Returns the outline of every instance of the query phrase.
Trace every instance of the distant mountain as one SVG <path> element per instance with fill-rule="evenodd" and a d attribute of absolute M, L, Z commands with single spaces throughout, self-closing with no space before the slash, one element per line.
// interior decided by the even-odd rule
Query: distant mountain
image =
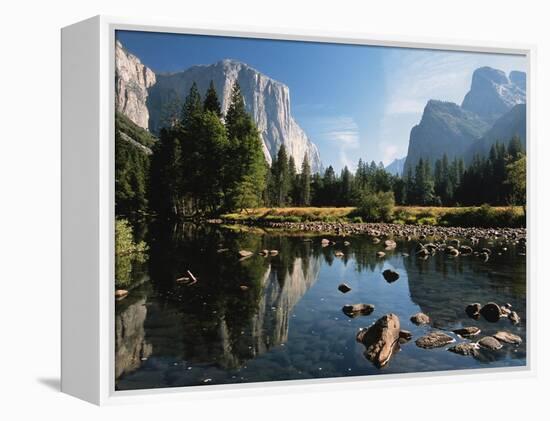
<path fill-rule="evenodd" d="M 465 162 L 469 163 L 475 155 L 486 156 L 489 152 L 492 145 L 498 141 L 507 145 L 510 139 L 514 136 L 518 136 L 521 140 L 523 147 L 526 148 L 526 104 L 518 104 L 505 114 L 499 118 L 491 128 L 484 134 L 482 138 L 476 141 L 465 154 Z"/>
<path fill-rule="evenodd" d="M 394 175 L 401 176 L 403 173 L 404 165 L 406 160 L 406 156 L 402 158 L 394 159 L 390 164 L 385 167 L 385 170 L 390 173 Z"/>
<path fill-rule="evenodd" d="M 456 157 L 463 158 L 467 164 L 475 154 L 485 155 L 497 140 L 506 143 L 515 135 L 519 135 L 525 146 L 526 132 L 525 128 L 526 114 L 526 73 L 513 70 L 508 76 L 502 71 L 488 67 L 483 67 L 474 71 L 470 91 L 466 94 L 461 106 L 454 103 L 430 100 L 425 107 L 420 123 L 412 128 L 410 135 L 408 153 L 404 168 L 405 173 L 409 167 L 414 168 L 420 158 L 428 159 L 433 162 L 445 153 L 450 160 Z"/>
<path fill-rule="evenodd" d="M 420 123 L 412 128 L 410 136 L 407 158 L 404 167 L 404 172 L 407 172 L 409 167 L 414 168 L 420 158 L 434 160 L 439 158 L 446 153 L 449 159 L 463 156 L 475 141 L 481 137 L 491 127 L 487 122 L 472 112 L 468 111 L 453 103 L 434 100 L 430 100 L 424 110 Z"/>
<path fill-rule="evenodd" d="M 489 122 L 492 123 L 516 105 L 521 104 L 526 102 L 526 76 L 524 72 L 515 71 L 510 73 L 510 77 L 500 70 L 495 69 L 488 67 L 483 67 L 474 71 L 470 90 L 466 95 L 462 104 L 462 108 L 475 113 Z"/>

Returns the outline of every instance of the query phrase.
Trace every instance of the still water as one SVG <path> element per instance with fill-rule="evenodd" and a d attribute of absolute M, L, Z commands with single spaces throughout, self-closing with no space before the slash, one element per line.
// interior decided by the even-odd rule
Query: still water
<path fill-rule="evenodd" d="M 386 252 L 385 258 L 376 258 L 376 252 L 384 249 L 382 244 L 373 244 L 371 236 L 345 237 L 351 244 L 344 247 L 342 238 L 254 232 L 206 225 L 198 227 L 186 225 L 167 228 L 151 227 L 145 236 L 149 244 L 147 262 L 132 265 L 129 275 L 138 286 L 124 299 L 116 302 L 116 389 L 121 390 L 198 385 L 403 373 L 494 367 L 522 366 L 526 364 L 526 259 L 509 243 L 505 248 L 497 241 L 483 241 L 475 248 L 490 247 L 493 251 L 488 263 L 474 256 L 449 257 L 441 252 L 425 261 L 417 258 L 413 252 L 417 242 L 398 242 L 395 250 Z M 483 332 L 473 340 L 505 330 L 521 336 L 523 345 L 506 345 L 498 351 L 482 351 L 478 357 L 457 355 L 447 350 L 448 346 L 436 349 L 420 349 L 413 341 L 432 330 L 443 330 L 460 342 L 466 341 L 449 331 L 464 326 L 478 326 Z M 364 346 L 355 340 L 357 330 L 370 325 L 386 313 L 396 313 L 401 320 L 401 328 L 412 332 L 414 339 L 403 345 L 387 366 L 379 369 L 363 356 Z M 522 319 L 517 326 L 505 318 L 495 323 L 468 318 L 464 311 L 466 305 L 473 302 L 485 303 L 491 301 L 501 304 L 510 303 Z M 350 318 L 342 312 L 342 305 L 357 303 L 374 304 L 375 310 L 371 315 Z M 421 310 L 432 318 L 430 326 L 415 326 L 408 318 Z M 381 274 L 386 269 L 393 269 L 401 275 L 396 282 L 388 283 Z M 190 271 L 199 279 L 194 285 L 175 281 Z M 278 255 L 265 257 L 255 254 L 262 249 L 278 250 Z M 240 250 L 255 251 L 253 256 L 243 260 L 236 254 Z M 336 240 L 336 245 L 321 247 L 321 237 Z M 345 294 L 336 289 L 343 281 L 353 289 Z M 344 257 L 335 257 L 335 251 L 344 251 Z"/>

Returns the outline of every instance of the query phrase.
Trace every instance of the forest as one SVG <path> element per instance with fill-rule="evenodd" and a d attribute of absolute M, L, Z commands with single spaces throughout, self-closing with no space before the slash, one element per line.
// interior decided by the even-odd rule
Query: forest
<path fill-rule="evenodd" d="M 120 113 L 116 115 L 115 159 L 116 194 L 115 198 L 117 215 L 133 220 L 149 215 L 178 219 L 216 216 L 228 212 L 263 206 L 270 207 L 303 206 L 355 206 L 362 210 L 365 217 L 372 220 L 383 220 L 385 212 L 396 204 L 415 206 L 476 206 L 487 204 L 494 206 L 526 205 L 526 155 L 519 137 L 493 144 L 487 157 L 475 156 L 467 166 L 462 159 L 450 159 L 445 155 L 433 162 L 422 158 L 401 177 L 387 173 L 382 163 L 368 162 L 359 158 L 355 172 L 345 167 L 338 174 L 331 165 L 319 173 L 312 173 L 307 156 L 298 166 L 282 144 L 270 167 L 263 156 L 261 137 L 251 116 L 247 113 L 239 85 L 235 83 L 227 113 L 224 117 L 212 82 L 203 99 L 194 83 L 180 109 L 161 131 L 157 139 L 147 131 L 136 126 Z"/>

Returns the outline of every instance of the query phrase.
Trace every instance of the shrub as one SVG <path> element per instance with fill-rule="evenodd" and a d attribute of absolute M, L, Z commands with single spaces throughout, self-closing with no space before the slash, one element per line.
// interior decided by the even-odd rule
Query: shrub
<path fill-rule="evenodd" d="M 378 192 L 374 193 L 372 192 L 364 191 L 359 194 L 357 202 L 357 213 L 366 220 L 375 222 L 386 221 L 390 221 L 393 213 L 394 204 L 395 204 L 393 192 Z"/>
<path fill-rule="evenodd" d="M 481 205 L 483 206 L 463 209 L 457 211 L 453 211 L 445 213 L 441 216 L 441 224 L 449 226 L 474 227 L 520 227 L 525 226 L 525 218 L 522 214 L 517 212 L 512 208 L 503 209 L 501 208 L 494 208 L 488 205 Z"/>
<path fill-rule="evenodd" d="M 438 224 L 437 218 L 433 216 L 426 216 L 422 217 L 417 220 L 417 224 L 422 225 L 427 225 L 434 226 Z"/>

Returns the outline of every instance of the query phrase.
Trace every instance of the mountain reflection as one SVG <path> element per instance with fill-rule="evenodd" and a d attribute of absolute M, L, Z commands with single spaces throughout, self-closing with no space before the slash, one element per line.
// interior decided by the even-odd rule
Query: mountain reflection
<path fill-rule="evenodd" d="M 120 304 L 117 308 L 115 319 L 115 377 L 118 378 L 122 375 L 133 371 L 141 365 L 143 359 L 148 358 L 152 352 L 152 346 L 146 341 L 144 323 L 147 315 L 146 300 L 146 295 L 136 299 L 128 298 L 126 302 Z"/>
<path fill-rule="evenodd" d="M 165 226 L 152 231 L 149 269 L 156 299 L 151 301 L 146 309 L 142 301 L 123 309 L 117 317 L 117 335 L 122 338 L 116 354 L 121 361 L 117 376 L 138 367 L 139 363 L 142 335 L 126 333 L 130 331 L 151 332 L 147 338 L 147 350 L 153 352 L 156 357 L 163 356 L 196 364 L 213 364 L 226 369 L 240 367 L 248 361 L 287 341 L 292 309 L 318 278 L 321 266 L 321 258 L 311 256 L 310 244 L 297 239 L 270 237 L 240 232 L 226 232 L 221 238 L 220 230 L 187 225 L 167 231 Z M 241 261 L 236 253 L 243 249 L 255 251 L 266 249 L 280 251 L 277 256 L 263 257 L 256 254 L 248 259 Z M 177 281 L 188 269 L 200 280 L 190 287 Z"/>

